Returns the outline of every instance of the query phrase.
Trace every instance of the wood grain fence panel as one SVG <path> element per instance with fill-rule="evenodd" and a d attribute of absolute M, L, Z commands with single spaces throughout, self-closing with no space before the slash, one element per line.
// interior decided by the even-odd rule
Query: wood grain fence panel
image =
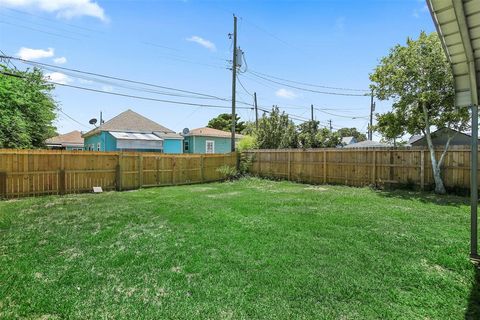
<path fill-rule="evenodd" d="M 0 197 L 8 198 L 51 194 L 90 192 L 94 186 L 100 186 L 105 190 L 122 190 L 135 189 L 140 187 L 195 183 L 220 180 L 225 177 L 217 169 L 224 165 L 235 167 L 237 163 L 237 154 L 191 155 L 168 155 L 156 153 L 105 152 L 85 151 L 20 150 L 0 150 L 0 171 L 1 175 L 0 188 Z"/>
<path fill-rule="evenodd" d="M 385 186 L 414 185 L 423 188 L 431 188 L 434 184 L 430 154 L 428 149 L 413 148 L 397 149 L 340 149 L 336 149 L 286 150 L 255 150 L 244 152 L 248 155 L 252 156 L 251 173 L 261 176 L 288 179 L 294 181 L 337 184 L 356 186 L 374 185 Z M 446 155 L 442 167 L 443 178 L 446 187 L 468 189 L 470 182 L 470 149 L 465 147 L 450 148 Z M 441 148 L 435 152 L 438 160 L 442 152 Z"/>

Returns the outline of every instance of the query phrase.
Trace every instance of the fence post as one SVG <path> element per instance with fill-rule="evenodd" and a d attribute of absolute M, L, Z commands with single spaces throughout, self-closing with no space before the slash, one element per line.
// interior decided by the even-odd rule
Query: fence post
<path fill-rule="evenodd" d="M 200 170 L 201 178 L 201 182 L 204 182 L 204 155 L 202 155 L 204 154 L 200 155 Z"/>
<path fill-rule="evenodd" d="M 140 189 L 143 185 L 143 157 L 144 156 L 140 155 L 138 157 L 139 164 L 138 167 L 139 183 L 139 187 Z"/>
<path fill-rule="evenodd" d="M 6 199 L 7 197 L 7 172 L 0 172 L 0 198 Z"/>
<path fill-rule="evenodd" d="M 172 185 L 175 185 L 175 173 L 176 161 L 176 157 L 172 157 Z"/>
<path fill-rule="evenodd" d="M 116 189 L 117 191 L 121 191 L 122 189 L 122 164 L 121 166 L 122 158 L 122 154 L 120 153 L 119 152 L 118 156 L 116 168 L 115 183 L 116 181 Z"/>
<path fill-rule="evenodd" d="M 158 186 L 160 183 L 160 172 L 159 170 L 160 166 L 159 161 L 160 163 L 160 157 L 157 156 L 156 159 L 156 185 Z"/>
<path fill-rule="evenodd" d="M 374 148 L 373 153 L 373 165 L 372 172 L 373 170 L 372 177 L 373 175 L 372 179 L 372 183 L 375 187 L 376 183 L 376 151 Z"/>
<path fill-rule="evenodd" d="M 390 187 L 393 183 L 394 167 L 394 159 L 393 154 L 390 148 L 389 153 L 389 179 Z"/>
<path fill-rule="evenodd" d="M 288 175 L 287 175 L 289 182 L 291 179 L 291 152 L 289 149 L 288 154 Z"/>
<path fill-rule="evenodd" d="M 65 195 L 66 191 L 66 173 L 64 169 L 61 169 L 59 172 L 59 194 L 61 195 Z"/>
<path fill-rule="evenodd" d="M 424 190 L 425 180 L 425 159 L 424 150 L 421 150 L 420 159 L 420 184 L 421 190 Z"/>
<path fill-rule="evenodd" d="M 260 157 L 261 153 L 259 152 L 255 153 L 257 154 L 258 162 L 257 160 L 258 166 L 258 173 L 256 173 L 260 176 L 262 176 L 261 169 L 261 155 Z"/>
<path fill-rule="evenodd" d="M 323 152 L 323 183 L 326 184 L 327 182 L 327 152 L 325 149 Z"/>

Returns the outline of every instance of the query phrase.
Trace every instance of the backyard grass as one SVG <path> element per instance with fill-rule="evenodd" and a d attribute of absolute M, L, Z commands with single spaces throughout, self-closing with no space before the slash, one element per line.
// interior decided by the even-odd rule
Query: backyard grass
<path fill-rule="evenodd" d="M 0 202 L 0 318 L 64 319 L 172 319 L 310 319 L 480 319 L 480 274 L 469 261 L 469 210 L 467 199 L 450 196 L 443 197 L 405 191 L 388 192 L 337 186 L 319 186 L 262 180 L 252 178 L 233 182 L 146 189 L 130 192 L 41 197 Z"/>

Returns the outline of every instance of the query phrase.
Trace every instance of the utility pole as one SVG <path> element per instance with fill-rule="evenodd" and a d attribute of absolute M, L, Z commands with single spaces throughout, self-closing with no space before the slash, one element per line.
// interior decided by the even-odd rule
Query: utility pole
<path fill-rule="evenodd" d="M 373 123 L 373 113 L 375 110 L 375 106 L 373 89 L 372 88 L 371 94 L 371 98 L 370 113 L 370 117 L 368 133 L 368 140 L 372 141 L 373 139 L 373 129 L 372 131 Z"/>
<path fill-rule="evenodd" d="M 258 130 L 258 114 L 257 97 L 256 92 L 254 92 L 254 102 L 255 114 L 255 118 L 256 130 Z"/>
<path fill-rule="evenodd" d="M 235 142 L 236 120 L 236 79 L 237 57 L 237 18 L 235 15 L 233 16 L 234 20 L 233 43 L 233 48 L 232 71 L 232 118 L 231 141 L 231 151 L 234 152 L 235 150 Z"/>
<path fill-rule="evenodd" d="M 332 120 L 330 120 L 332 119 L 328 120 L 330 132 L 332 132 L 332 128 L 333 130 L 332 125 Z"/>
<path fill-rule="evenodd" d="M 314 119 L 314 108 L 312 103 L 311 105 L 311 120 L 313 123 Z"/>

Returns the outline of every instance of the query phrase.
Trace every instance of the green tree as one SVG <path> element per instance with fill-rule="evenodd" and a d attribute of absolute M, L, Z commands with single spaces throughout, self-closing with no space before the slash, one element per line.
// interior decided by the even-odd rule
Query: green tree
<path fill-rule="evenodd" d="M 342 128 L 336 131 L 341 138 L 346 137 L 353 137 L 355 138 L 357 142 L 365 141 L 367 138 L 365 134 L 358 131 L 356 127 L 355 129 L 354 127 L 352 128 Z"/>
<path fill-rule="evenodd" d="M 39 148 L 44 147 L 44 141 L 55 134 L 55 129 L 53 122 L 56 117 L 57 104 L 53 99 L 51 95 L 54 86 L 45 82 L 42 72 L 38 69 L 22 71 L 11 69 L 4 65 L 0 65 L 1 74 L 0 75 L 0 148 Z"/>
<path fill-rule="evenodd" d="M 231 131 L 232 125 L 232 118 L 231 114 L 227 113 L 223 113 L 212 119 L 208 122 L 207 127 L 225 131 Z M 246 127 L 245 122 L 241 121 L 240 122 L 240 118 L 237 114 L 236 117 L 236 133 L 241 133 Z"/>
<path fill-rule="evenodd" d="M 465 130 L 468 125 L 469 113 L 467 108 L 455 108 L 454 103 L 454 87 L 451 69 L 443 51 L 440 41 L 436 33 L 428 34 L 422 32 L 417 40 L 407 39 L 406 46 L 398 45 L 391 49 L 389 55 L 381 59 L 380 63 L 369 77 L 373 83 L 372 88 L 379 99 L 384 100 L 392 99 L 394 103 L 392 107 L 395 116 L 404 117 L 405 123 L 401 126 L 410 134 L 417 134 L 422 133 L 426 136 L 432 167 L 435 184 L 435 192 L 442 194 L 446 192 L 441 176 L 441 167 L 452 137 L 449 138 L 439 159 L 437 159 L 431 136 L 431 127 L 441 128 L 445 127 L 458 130 Z"/>
<path fill-rule="evenodd" d="M 333 132 L 326 128 L 321 128 L 318 132 L 316 136 L 317 142 L 319 147 L 324 148 L 333 148 L 339 146 L 341 143 L 342 137 L 337 133 L 339 132 Z"/>
<path fill-rule="evenodd" d="M 405 133 L 406 122 L 404 117 L 401 115 L 391 111 L 383 114 L 376 114 L 377 123 L 374 127 L 374 130 L 378 132 L 382 135 L 383 141 L 389 143 L 393 143 L 394 147 L 397 147 L 397 140 L 401 138 Z"/>
<path fill-rule="evenodd" d="M 264 114 L 259 121 L 258 130 L 255 130 L 255 135 L 257 143 L 257 147 L 261 149 L 298 148 L 298 138 L 296 128 L 294 124 L 284 112 L 280 113 L 279 108 L 275 106 L 268 115 Z"/>
<path fill-rule="evenodd" d="M 319 141 L 317 135 L 319 131 L 319 121 L 307 121 L 298 125 L 298 137 L 299 143 L 302 148 L 318 148 L 321 146 Z"/>

